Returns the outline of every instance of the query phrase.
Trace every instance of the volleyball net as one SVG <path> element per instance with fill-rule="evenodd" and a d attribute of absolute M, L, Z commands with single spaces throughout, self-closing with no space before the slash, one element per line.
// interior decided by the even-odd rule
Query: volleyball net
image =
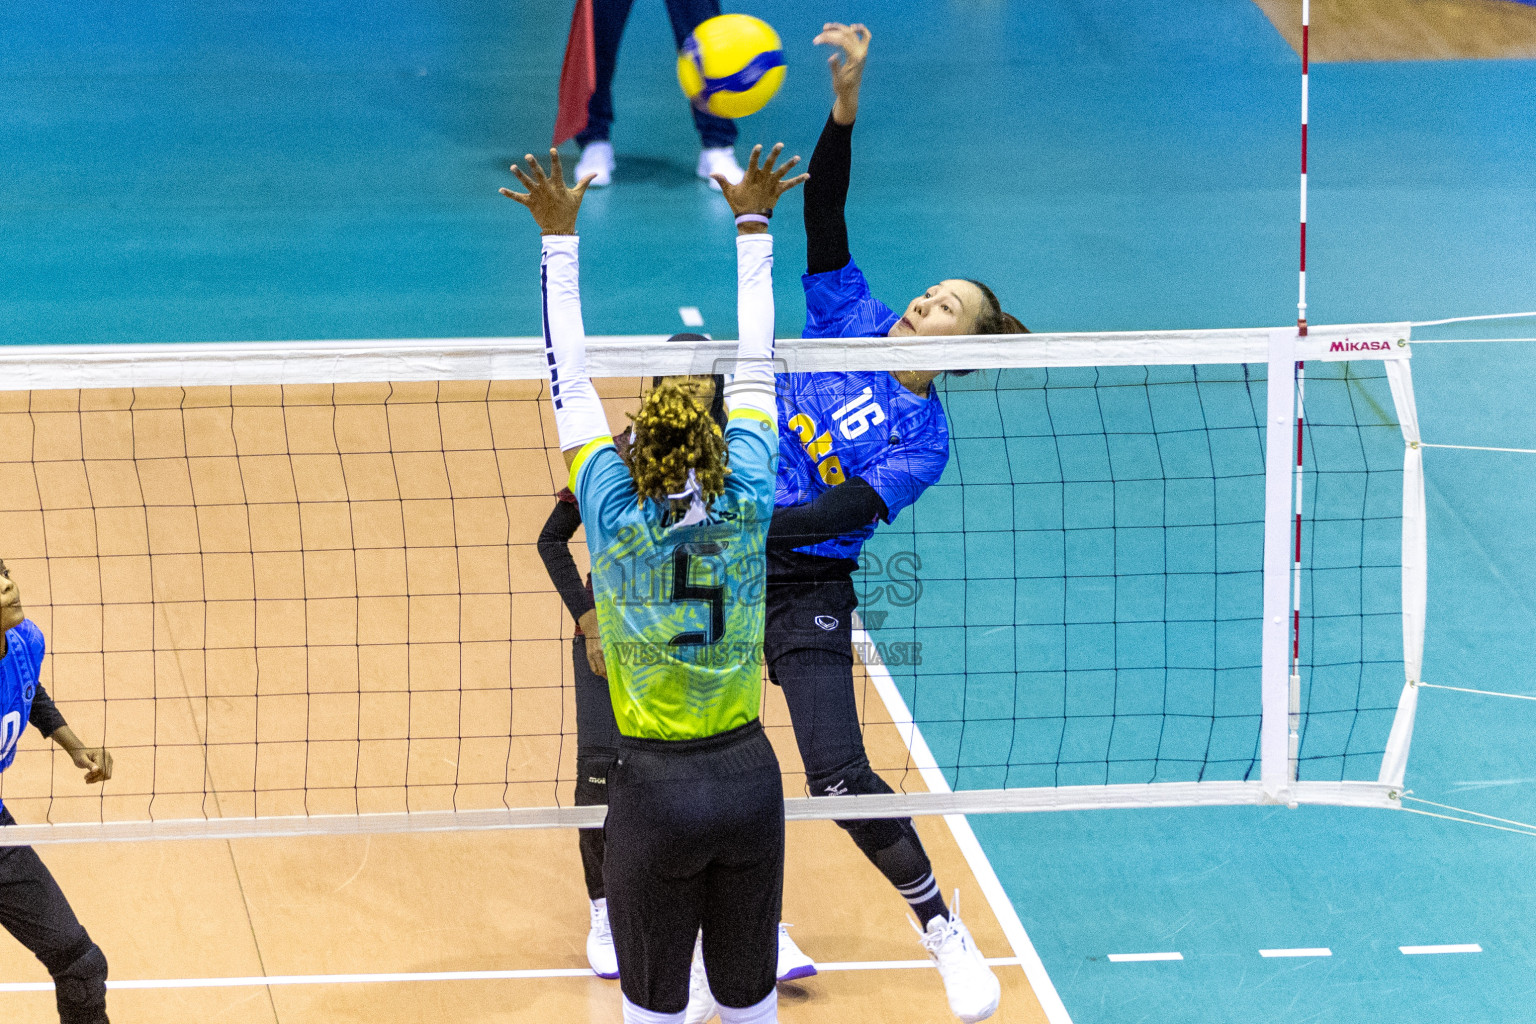
<path fill-rule="evenodd" d="M 4 831 L 7 843 L 596 825 L 603 809 L 573 806 L 576 741 L 569 617 L 548 579 L 534 543 L 565 477 L 548 402 L 542 339 L 0 348 L 0 550 L 50 648 L 42 681 L 81 738 L 114 751 L 114 779 L 89 789 L 62 755 L 28 729 L 0 792 L 22 825 Z M 937 381 L 952 439 L 944 477 L 867 544 L 859 566 L 858 689 L 874 766 L 901 791 L 891 796 L 804 798 L 787 717 L 765 715 L 785 765 L 790 818 L 1264 802 L 1397 806 L 1412 732 L 1425 600 L 1424 503 L 1406 324 L 1262 330 L 779 342 L 781 372 L 972 369 Z M 716 372 L 734 356 L 734 343 L 590 338 L 588 363 L 618 431 L 655 375 Z"/>

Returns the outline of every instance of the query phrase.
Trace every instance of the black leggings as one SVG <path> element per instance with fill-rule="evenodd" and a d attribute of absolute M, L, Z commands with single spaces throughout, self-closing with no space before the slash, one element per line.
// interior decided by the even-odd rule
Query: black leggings
<path fill-rule="evenodd" d="M 590 669 L 586 654 L 586 637 L 578 635 L 573 639 L 572 647 L 577 723 L 577 776 L 575 803 L 579 806 L 598 806 L 608 803 L 608 776 L 617 754 L 620 738 L 612 705 L 608 682 Z M 579 829 L 578 842 L 589 900 L 605 899 L 603 828 Z"/>
<path fill-rule="evenodd" d="M 624 995 L 636 1005 L 656 1013 L 682 1013 L 688 1002 L 691 953 L 701 929 L 704 959 L 713 995 L 724 1007 L 743 1008 L 758 1004 L 775 989 L 778 924 L 781 910 L 785 837 L 782 786 L 777 758 L 758 720 L 754 722 L 703 740 L 653 741 L 624 738 L 610 778 L 605 870 L 610 914 Z"/>
<path fill-rule="evenodd" d="M 62 1024 L 107 1024 L 106 1001 L 107 960 L 78 920 L 50 872 L 30 846 L 0 846 L 0 925 L 32 952 L 45 967 L 55 982 L 57 1008 Z M 8 810 L 0 808 L 0 827 L 16 824 Z"/>
<path fill-rule="evenodd" d="M 853 681 L 852 616 L 858 602 L 850 574 L 793 583 L 771 574 L 767 585 L 765 650 L 770 679 L 782 688 L 789 710 L 795 737 L 805 768 L 810 796 L 892 793 L 892 788 L 869 766 Z M 927 859 L 910 818 L 838 821 L 868 858 L 898 886 L 928 870 Z M 909 840 L 898 865 L 893 869 L 890 856 L 880 856 L 904 839 Z"/>

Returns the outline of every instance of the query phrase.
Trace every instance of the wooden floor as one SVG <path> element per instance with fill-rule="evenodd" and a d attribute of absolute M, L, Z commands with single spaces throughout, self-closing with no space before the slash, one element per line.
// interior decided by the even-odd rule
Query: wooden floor
<path fill-rule="evenodd" d="M 1536 57 L 1536 8 L 1507 0 L 1319 0 L 1311 5 L 1310 58 L 1319 62 L 1375 61 Z M 1301 0 L 1255 0 L 1283 37 L 1299 52 L 1301 41 Z"/>

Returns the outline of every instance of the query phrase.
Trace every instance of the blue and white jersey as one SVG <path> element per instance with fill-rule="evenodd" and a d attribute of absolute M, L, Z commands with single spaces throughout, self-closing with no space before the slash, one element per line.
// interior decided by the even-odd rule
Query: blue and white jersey
<path fill-rule="evenodd" d="M 948 460 L 949 442 L 946 415 L 931 386 L 927 396 L 914 395 L 886 371 L 799 373 L 780 376 L 778 386 L 780 464 L 775 497 L 777 507 L 804 503 L 856 475 L 873 487 L 886 504 L 888 523 L 940 477 Z M 808 314 L 803 337 L 883 337 L 901 317 L 874 297 L 862 272 L 851 259 L 842 269 L 802 276 Z M 829 558 L 854 559 L 878 524 L 873 521 L 856 531 L 796 550 Z"/>
<path fill-rule="evenodd" d="M 840 270 L 801 275 L 806 298 L 807 318 L 802 338 L 865 337 L 885 337 L 900 319 L 900 315 L 874 297 L 864 275 L 852 259 Z"/>
<path fill-rule="evenodd" d="M 18 740 L 30 719 L 32 704 L 38 688 L 40 671 L 46 652 L 44 637 L 39 628 L 29 620 L 24 621 L 6 633 L 7 653 L 0 661 L 0 773 L 8 768 L 14 759 Z"/>
<path fill-rule="evenodd" d="M 779 378 L 778 395 L 780 465 L 776 483 L 775 505 L 784 507 L 809 501 L 851 477 L 859 476 L 881 496 L 887 508 L 887 523 L 916 501 L 923 491 L 940 478 L 949 457 L 949 434 L 944 410 L 931 386 L 927 397 L 916 396 L 886 371 L 791 373 Z M 856 559 L 863 543 L 874 533 L 877 523 L 873 521 L 856 531 L 796 550 L 829 558 Z"/>

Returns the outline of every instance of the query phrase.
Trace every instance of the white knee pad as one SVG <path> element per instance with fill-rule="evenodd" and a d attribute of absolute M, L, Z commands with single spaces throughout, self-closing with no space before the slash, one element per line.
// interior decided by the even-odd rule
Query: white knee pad
<path fill-rule="evenodd" d="M 732 1008 L 720 1004 L 719 1011 L 722 1024 L 777 1024 L 777 993 L 776 989 L 754 1006 L 743 1008 Z"/>
<path fill-rule="evenodd" d="M 624 1024 L 684 1024 L 686 1010 L 670 1014 L 647 1010 L 630 1001 L 626 995 L 623 1000 L 623 1018 Z"/>

